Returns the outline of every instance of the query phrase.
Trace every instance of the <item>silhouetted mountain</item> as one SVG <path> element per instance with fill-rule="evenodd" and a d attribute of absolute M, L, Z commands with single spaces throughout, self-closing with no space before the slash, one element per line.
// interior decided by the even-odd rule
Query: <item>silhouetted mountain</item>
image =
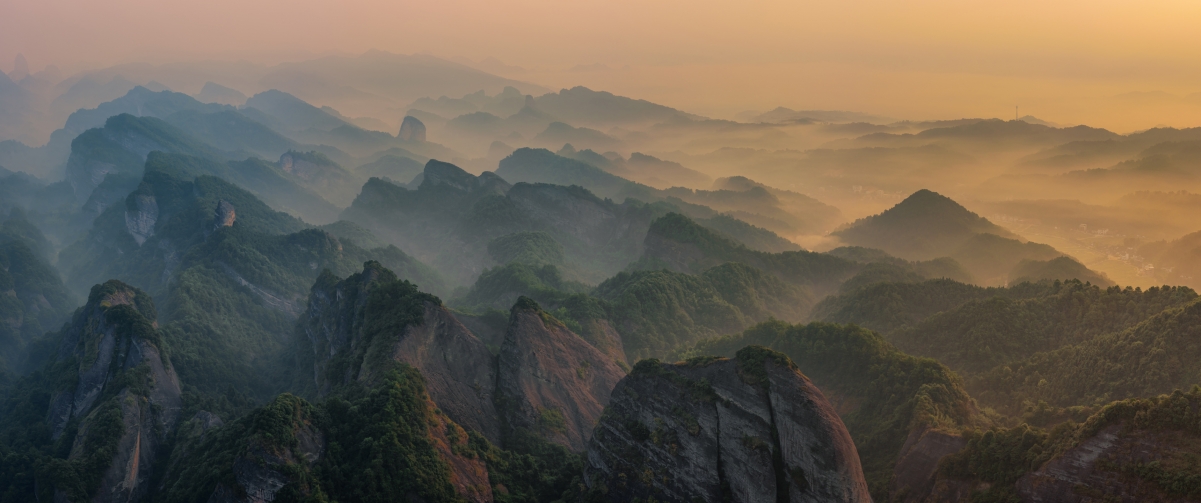
<path fill-rule="evenodd" d="M 915 193 L 885 212 L 859 220 L 833 233 L 844 242 L 854 245 L 881 249 L 889 253 L 905 259 L 923 260 L 948 255 L 977 234 L 987 233 L 1006 238 L 1015 239 L 1016 235 L 967 210 L 951 199 L 931 191 L 922 190 Z"/>
<path fill-rule="evenodd" d="M 486 248 L 490 240 L 516 232 L 545 231 L 564 247 L 569 262 L 583 268 L 578 271 L 595 281 L 619 271 L 641 253 L 641 239 L 656 210 L 635 202 L 619 204 L 598 198 L 583 188 L 521 183 L 512 186 L 495 174 L 487 172 L 477 177 L 450 164 L 432 160 L 425 167 L 420 187 L 410 190 L 376 179 L 369 180 L 344 217 L 356 222 L 389 241 L 411 250 L 460 284 L 469 283 L 490 264 Z"/>
<path fill-rule="evenodd" d="M 211 113 L 187 110 L 164 117 L 166 122 L 186 132 L 196 139 L 202 141 L 219 150 L 227 152 L 229 156 L 257 156 L 269 159 L 276 158 L 289 150 L 301 148 L 298 143 L 257 122 L 234 110 L 227 110 Z"/>
<path fill-rule="evenodd" d="M 569 143 L 587 148 L 602 150 L 612 150 L 617 148 L 622 144 L 618 140 L 599 131 L 583 127 L 578 128 L 562 122 L 551 122 L 542 133 L 538 133 L 532 140 L 536 144 L 551 147 Z"/>
<path fill-rule="evenodd" d="M 406 115 L 403 120 L 397 138 L 404 141 L 416 141 L 421 142 L 426 141 L 426 126 L 418 119 L 410 115 Z"/>
<path fill-rule="evenodd" d="M 1102 287 L 1114 286 L 1115 283 L 1102 273 L 1095 272 L 1069 257 L 1062 256 L 1047 261 L 1023 260 L 1009 272 L 1009 282 L 1012 284 L 1024 281 L 1057 280 L 1077 280 Z"/>
<path fill-rule="evenodd" d="M 196 100 L 206 103 L 215 103 L 234 106 L 242 106 L 247 100 L 247 96 L 238 90 L 224 86 L 208 81 L 204 85 L 199 93 L 195 95 Z"/>
<path fill-rule="evenodd" d="M 877 146 L 909 146 L 929 144 L 948 146 L 969 146 L 975 149 L 989 151 L 1008 149 L 1042 148 L 1074 141 L 1096 141 L 1119 138 L 1117 134 L 1103 129 L 1081 126 L 1059 128 L 1019 121 L 1006 121 L 998 119 L 989 119 L 967 124 L 927 129 L 915 134 L 878 133 L 866 135 L 849 142 L 852 145 L 864 147 Z"/>
<path fill-rule="evenodd" d="M 299 132 L 307 130 L 329 131 L 349 124 L 312 105 L 286 92 L 273 89 L 256 94 L 246 100 L 243 111 L 250 117 L 275 129 L 290 132 Z"/>
<path fill-rule="evenodd" d="M 0 293 L 4 294 L 0 302 L 0 374 L 8 372 L 22 374 L 31 370 L 25 350 L 34 339 L 59 326 L 77 305 L 77 300 L 64 286 L 58 272 L 50 263 L 50 244 L 37 228 L 30 224 L 19 209 L 14 209 L 0 226 Z"/>
<path fill-rule="evenodd" d="M 647 125 L 662 122 L 697 119 L 701 117 L 647 101 L 618 96 L 602 91 L 596 91 L 583 87 L 576 87 L 536 97 L 534 101 L 540 110 L 567 123 L 602 127 Z"/>
<path fill-rule="evenodd" d="M 568 142 L 556 154 L 575 159 L 597 167 L 621 177 L 661 189 L 680 186 L 697 187 L 707 186 L 713 182 L 708 176 L 674 162 L 663 160 L 637 152 L 631 154 L 628 160 L 613 151 L 602 155 L 590 149 L 578 150 Z"/>

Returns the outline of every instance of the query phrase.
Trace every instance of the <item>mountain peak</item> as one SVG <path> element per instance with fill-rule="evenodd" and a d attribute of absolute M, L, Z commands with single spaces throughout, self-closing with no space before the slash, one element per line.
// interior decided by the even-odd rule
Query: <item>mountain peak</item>
<path fill-rule="evenodd" d="M 833 233 L 847 244 L 881 249 L 893 255 L 912 260 L 924 260 L 947 255 L 976 234 L 986 233 L 1017 240 L 1016 235 L 969 210 L 950 198 L 931 190 L 923 189 L 914 193 L 893 207 L 879 214 L 861 219 Z"/>

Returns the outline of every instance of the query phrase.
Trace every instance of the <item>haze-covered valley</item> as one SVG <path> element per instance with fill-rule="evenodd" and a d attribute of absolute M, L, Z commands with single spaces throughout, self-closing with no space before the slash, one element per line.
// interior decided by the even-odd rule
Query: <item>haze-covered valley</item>
<path fill-rule="evenodd" d="M 540 84 L 501 63 L 372 49 L 274 61 L 184 58 L 64 70 L 16 58 L 0 79 L 0 502 L 759 501 L 1201 501 L 1201 299 L 1201 127 L 1116 130 L 1033 117 L 893 117 L 890 111 L 774 107 L 715 117 L 594 86 Z"/>

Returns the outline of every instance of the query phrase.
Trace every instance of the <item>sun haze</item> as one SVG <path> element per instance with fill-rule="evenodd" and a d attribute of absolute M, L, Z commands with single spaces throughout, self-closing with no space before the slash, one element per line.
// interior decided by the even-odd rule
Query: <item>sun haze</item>
<path fill-rule="evenodd" d="M 35 69 L 51 64 L 70 70 L 124 62 L 230 59 L 270 63 L 337 53 L 360 53 L 373 49 L 403 54 L 424 53 L 479 62 L 490 57 L 507 67 L 509 77 L 562 87 L 589 85 L 721 118 L 748 109 L 791 108 L 850 109 L 904 118 L 1011 117 L 1015 108 L 1058 123 L 1083 123 L 1125 131 L 1160 125 L 1192 126 L 1200 110 L 1201 57 L 1201 4 L 1188 1 L 1141 2 L 1097 1 L 827 1 L 546 1 L 480 2 L 456 0 L 438 2 L 218 0 L 212 1 L 88 0 L 0 1 L 0 62 L 23 54 Z"/>

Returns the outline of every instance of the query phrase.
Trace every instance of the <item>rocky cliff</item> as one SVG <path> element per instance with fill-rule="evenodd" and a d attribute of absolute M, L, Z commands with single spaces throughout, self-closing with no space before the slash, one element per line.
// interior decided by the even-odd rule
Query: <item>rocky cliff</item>
<path fill-rule="evenodd" d="M 405 141 L 411 141 L 422 142 L 426 141 L 426 127 L 418 118 L 411 116 L 405 116 L 402 122 L 398 135 L 398 139 Z"/>
<path fill-rule="evenodd" d="M 615 385 L 625 374 L 611 358 L 569 330 L 560 322 L 545 312 L 531 299 L 522 296 L 511 310 L 510 321 L 498 359 L 497 398 L 502 420 L 509 428 L 529 431 L 578 452 L 584 449 Z"/>
<path fill-rule="evenodd" d="M 630 501 L 636 499 L 675 501 L 815 502 L 820 501 L 866 502 L 871 500 L 855 447 L 843 423 L 818 389 L 783 355 L 758 346 L 747 346 L 733 359 L 702 357 L 673 365 L 647 359 L 636 365 L 632 373 L 618 384 L 587 448 L 584 477 L 589 489 L 602 501 Z"/>
<path fill-rule="evenodd" d="M 166 442 L 175 425 L 181 406 L 180 384 L 169 361 L 161 352 L 154 307 L 147 294 L 114 280 L 93 287 L 86 305 L 78 311 L 62 335 L 58 361 L 76 363 L 75 376 L 52 397 L 47 419 L 54 438 L 70 435 L 74 440 L 67 460 L 88 468 L 80 473 L 81 477 L 99 480 L 98 488 L 86 496 L 93 502 L 121 502 L 138 500 L 147 493 L 151 474 L 156 468 L 160 449 Z M 56 500 L 81 500 L 77 487 L 56 492 Z M 94 458 L 102 453 L 113 453 L 108 463 Z M 86 473 L 100 468 L 103 473 Z"/>
<path fill-rule="evenodd" d="M 340 281 L 331 274 L 323 274 L 312 289 L 307 308 L 298 323 L 297 335 L 304 346 L 301 361 L 312 365 L 311 381 L 318 394 L 328 393 L 332 388 L 354 381 L 368 382 L 399 362 L 414 366 L 425 376 L 430 396 L 451 419 L 468 428 L 478 431 L 493 441 L 499 441 L 500 432 L 493 400 L 496 378 L 494 358 L 484 344 L 451 315 L 436 297 L 418 292 L 412 284 L 397 279 L 393 273 L 375 262 L 367 262 L 363 271 Z"/>

